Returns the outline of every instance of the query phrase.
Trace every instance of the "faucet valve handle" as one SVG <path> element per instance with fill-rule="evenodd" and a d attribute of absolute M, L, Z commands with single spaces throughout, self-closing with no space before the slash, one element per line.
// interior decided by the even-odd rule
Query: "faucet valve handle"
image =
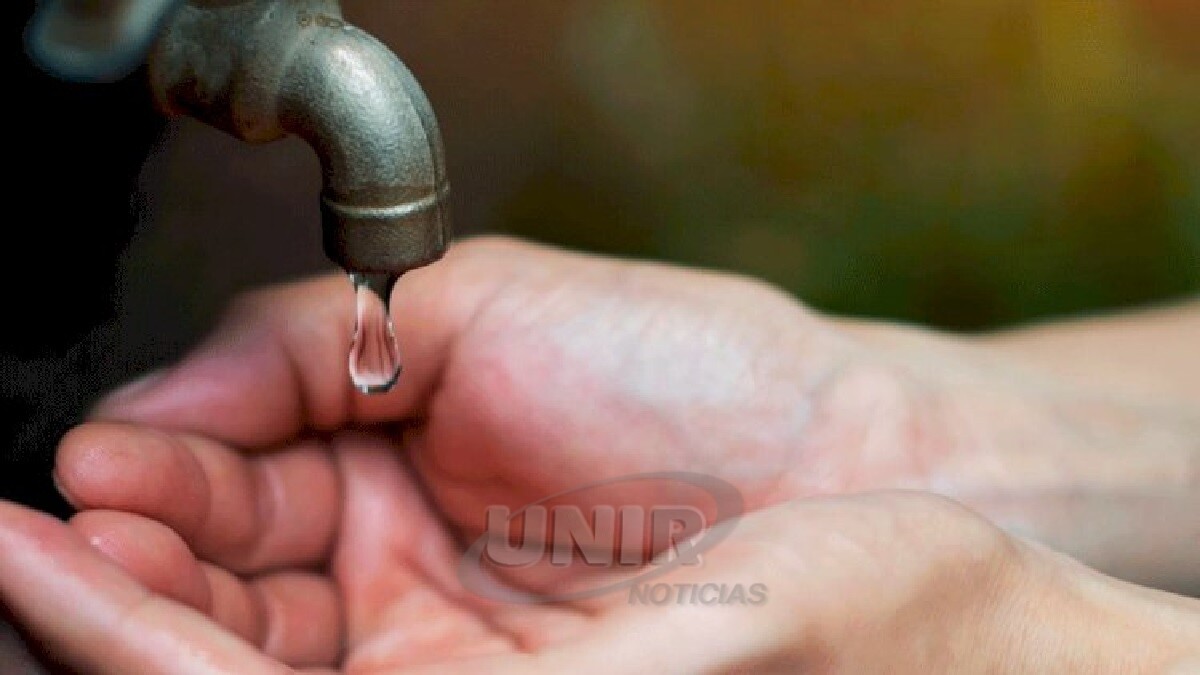
<path fill-rule="evenodd" d="M 81 82 L 112 82 L 127 76 L 141 64 L 160 30 L 184 0 L 42 0 L 26 29 L 26 48 L 32 60 L 45 70 L 60 78 Z"/>

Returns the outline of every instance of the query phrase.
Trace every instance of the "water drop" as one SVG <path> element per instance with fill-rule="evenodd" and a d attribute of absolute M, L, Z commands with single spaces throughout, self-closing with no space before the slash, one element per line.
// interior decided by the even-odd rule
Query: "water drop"
<path fill-rule="evenodd" d="M 398 347 L 389 310 L 390 295 L 398 277 L 391 274 L 351 273 L 350 277 L 354 287 L 356 299 L 356 324 L 349 359 L 349 375 L 356 389 L 364 394 L 380 394 L 390 391 L 400 375 L 401 365 Z"/>

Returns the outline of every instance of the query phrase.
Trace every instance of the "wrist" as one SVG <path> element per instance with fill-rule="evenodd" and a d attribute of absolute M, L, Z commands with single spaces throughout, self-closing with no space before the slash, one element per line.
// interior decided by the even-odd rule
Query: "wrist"
<path fill-rule="evenodd" d="M 1200 594 L 1200 521 L 1193 516 L 1200 510 L 1200 416 L 1187 407 L 1117 390 L 1096 389 L 973 344 L 988 368 L 1006 374 L 997 378 L 997 392 L 1011 386 L 1008 397 L 1016 408 L 1027 411 L 1025 418 L 990 427 L 987 421 L 1005 419 L 985 408 L 976 411 L 972 428 L 996 430 L 1009 443 L 994 446 L 995 454 L 1006 467 L 1006 483 L 980 486 L 955 495 L 1007 529 L 1030 536 L 1111 575 L 1141 584 L 1188 594 Z M 985 447 L 990 439 L 978 439 L 976 447 Z"/>
<path fill-rule="evenodd" d="M 854 361 L 871 365 L 896 380 L 889 388 L 907 396 L 900 409 L 908 418 L 909 435 L 917 438 L 930 477 L 952 497 L 962 498 L 972 494 L 1065 490 L 1107 493 L 1152 488 L 1200 488 L 1200 412 L 1176 403 L 1159 401 L 1116 387 L 1092 387 L 999 348 L 990 339 L 950 335 L 928 330 L 867 322 L 839 321 L 838 325 L 858 346 Z M 867 419 L 866 411 L 851 409 L 842 424 L 853 428 L 852 419 Z"/>
<path fill-rule="evenodd" d="M 1010 577 L 1003 584 L 1005 599 L 995 614 L 993 639 L 1004 659 L 1004 672 L 1168 673 L 1200 658 L 1200 601 L 1132 585 L 1097 572 L 1068 557 L 1041 546 L 1018 540 L 1014 565 L 1010 567 Z"/>
<path fill-rule="evenodd" d="M 1116 388 L 1092 388 L 995 347 L 989 340 L 875 323 L 838 320 L 837 325 L 856 347 L 855 361 L 873 364 L 899 381 L 888 390 L 905 393 L 906 399 L 873 406 L 890 415 L 881 421 L 870 417 L 871 408 L 842 410 L 842 417 L 817 416 L 850 438 L 827 444 L 842 449 L 859 438 L 878 439 L 877 428 L 898 424 L 903 449 L 922 473 L 908 480 L 966 503 L 1004 528 L 1043 541 L 1107 573 L 1142 584 L 1200 595 L 1200 521 L 1193 516 L 1200 511 L 1200 416 L 1184 406 L 1163 403 Z"/>

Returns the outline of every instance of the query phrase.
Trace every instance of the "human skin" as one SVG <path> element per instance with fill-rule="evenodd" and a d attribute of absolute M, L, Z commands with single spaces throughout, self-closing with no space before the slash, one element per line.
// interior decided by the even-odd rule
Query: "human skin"
<path fill-rule="evenodd" d="M 700 645 L 679 670 L 719 670 L 757 664 L 855 672 L 853 658 L 878 659 L 891 672 L 1057 669 L 1065 664 L 1096 672 L 1167 667 L 1199 642 L 1194 601 L 1123 584 L 1000 531 L 969 511 L 934 497 L 896 494 L 825 498 L 900 487 L 950 494 L 1003 524 L 1128 578 L 1176 589 L 1195 588 L 1200 548 L 1197 478 L 1200 426 L 1195 403 L 1171 384 L 1099 391 L 1044 357 L 1043 335 L 967 338 L 820 316 L 766 285 L 721 275 L 614 261 L 495 240 L 458 245 L 446 261 L 402 278 L 393 300 L 407 369 L 395 392 L 370 399 L 354 395 L 343 371 L 350 332 L 346 281 L 332 278 L 261 292 L 239 303 L 213 337 L 181 365 L 111 397 L 62 444 L 56 474 L 65 495 L 83 510 L 71 526 L 125 571 L 109 567 L 54 526 L 7 509 L 8 545 L 39 549 L 0 572 L 5 599 L 36 631 L 61 632 L 20 594 L 38 586 L 37 564 L 78 557 L 114 586 L 145 587 L 214 618 L 209 624 L 165 600 L 153 603 L 164 615 L 189 617 L 165 644 L 224 653 L 222 625 L 287 663 L 334 663 L 345 638 L 348 669 L 457 662 L 479 652 L 494 667 L 542 666 L 626 652 L 631 666 L 666 657 L 630 646 L 650 634 Z M 770 577 L 771 608 L 758 614 L 632 609 L 616 603 L 552 608 L 495 607 L 464 594 L 451 573 L 459 540 L 479 534 L 487 505 L 522 505 L 603 477 L 664 470 L 697 470 L 736 484 L 751 512 L 703 573 Z M 544 591 L 581 581 L 570 574 L 509 577 L 515 586 Z M 655 496 L 632 486 L 605 497 L 650 505 Z M 84 581 L 100 603 L 112 602 L 92 579 Z M 918 643 L 945 645 L 944 654 L 915 649 Z"/>
<path fill-rule="evenodd" d="M 1119 582 L 1039 546 L 1016 539 L 953 502 L 924 493 L 885 492 L 785 502 L 748 514 L 698 569 L 678 568 L 658 583 L 762 584 L 771 591 L 764 605 L 629 604 L 620 592 L 566 605 L 508 605 L 484 601 L 462 590 L 446 572 L 458 561 L 455 544 L 425 504 L 413 498 L 411 480 L 387 442 L 359 437 L 338 448 L 336 460 L 346 482 L 341 533 L 326 574 L 285 555 L 236 579 L 227 570 L 231 563 L 197 562 L 167 527 L 122 513 L 97 511 L 68 525 L 23 508 L 0 503 L 0 599 L 49 654 L 83 672 L 122 674 L 134 672 L 273 674 L 296 668 L 308 673 L 553 673 L 668 672 L 941 673 L 1190 673 L 1200 653 L 1200 602 Z"/>

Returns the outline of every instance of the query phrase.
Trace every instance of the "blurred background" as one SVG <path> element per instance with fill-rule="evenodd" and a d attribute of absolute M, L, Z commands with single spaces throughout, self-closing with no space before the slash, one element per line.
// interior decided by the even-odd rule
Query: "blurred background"
<path fill-rule="evenodd" d="M 1192 0 L 865 0 L 853 2 L 726 0 L 343 0 L 348 17 L 388 43 L 414 71 L 435 106 L 445 137 L 458 233 L 503 232 L 573 248 L 736 271 L 772 281 L 818 309 L 970 330 L 1183 297 L 1200 289 L 1200 26 L 1200 4 Z M 41 142 L 22 151 L 15 195 L 54 204 L 27 227 L 80 296 L 50 299 L 37 286 L 48 260 L 36 244 L 11 249 L 5 280 L 13 312 L 1 362 L 11 451 L 0 471 L 0 494 L 52 507 L 46 476 L 54 443 L 101 390 L 179 355 L 208 328 L 231 295 L 245 288 L 329 269 L 319 247 L 317 160 L 296 140 L 252 148 L 193 122 L 162 122 L 151 109 L 139 75 L 116 85 L 88 87 L 55 83 L 24 62 L 19 33 L 33 5 L 11 2 L 10 54 L 22 79 L 9 104 L 22 134 Z"/>

